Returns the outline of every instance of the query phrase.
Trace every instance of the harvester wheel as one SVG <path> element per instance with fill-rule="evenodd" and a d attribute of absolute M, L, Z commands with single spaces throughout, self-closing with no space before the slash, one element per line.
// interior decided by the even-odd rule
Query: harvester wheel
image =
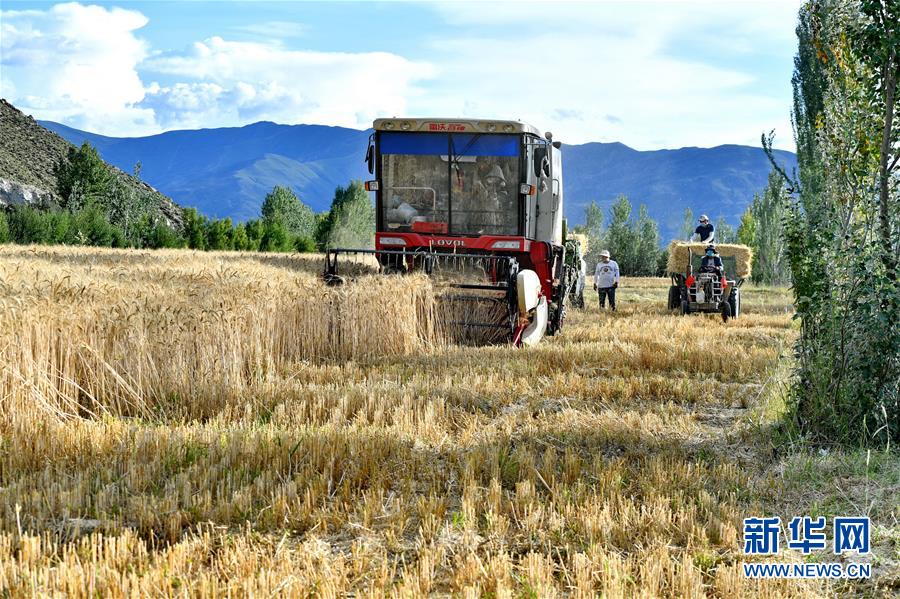
<path fill-rule="evenodd" d="M 730 303 L 726 301 L 721 303 L 720 308 L 723 323 L 727 323 L 731 315 L 731 307 Z"/>
<path fill-rule="evenodd" d="M 690 313 L 690 309 L 689 304 L 687 300 L 682 300 L 681 303 L 681 314 L 683 315 L 687 315 Z"/>

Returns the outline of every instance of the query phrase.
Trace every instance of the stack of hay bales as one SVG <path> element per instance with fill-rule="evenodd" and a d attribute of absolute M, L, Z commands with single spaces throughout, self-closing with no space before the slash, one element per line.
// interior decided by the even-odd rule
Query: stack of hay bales
<path fill-rule="evenodd" d="M 696 255 L 703 255 L 708 244 L 702 243 L 694 243 L 678 241 L 672 241 L 669 247 L 669 251 L 667 267 L 667 272 L 686 274 L 689 258 L 689 253 Z M 734 257 L 736 265 L 735 275 L 739 278 L 747 278 L 751 276 L 753 254 L 751 248 L 743 245 L 733 244 L 716 244 L 716 249 L 721 257 Z"/>

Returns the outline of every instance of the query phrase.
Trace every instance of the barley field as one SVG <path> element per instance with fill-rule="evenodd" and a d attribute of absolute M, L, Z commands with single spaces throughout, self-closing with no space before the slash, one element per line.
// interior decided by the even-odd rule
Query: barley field
<path fill-rule="evenodd" d="M 788 289 L 746 287 L 742 318 L 724 325 L 716 315 L 674 316 L 665 311 L 666 279 L 623 279 L 618 313 L 600 312 L 591 294 L 585 311 L 571 311 L 563 333 L 532 348 L 460 347 L 447 340 L 435 311 L 432 283 L 425 277 L 373 277 L 362 263 L 348 285 L 327 288 L 318 281 L 321 256 L 0 246 L 0 596 L 133 597 L 416 597 L 747 597 L 890 596 L 900 590 L 897 519 L 900 478 L 895 454 L 793 449 L 780 426 L 790 351 L 796 332 Z M 759 581 L 742 578 L 741 518 L 756 515 L 858 515 L 873 517 L 873 579 L 867 582 Z M 799 552 L 786 551 L 774 561 L 807 561 Z"/>

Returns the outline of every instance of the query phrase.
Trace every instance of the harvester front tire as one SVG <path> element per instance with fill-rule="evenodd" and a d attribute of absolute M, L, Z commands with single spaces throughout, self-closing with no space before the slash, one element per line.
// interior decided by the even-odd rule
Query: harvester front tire
<path fill-rule="evenodd" d="M 690 309 L 689 304 L 687 300 L 682 300 L 681 303 L 681 313 L 682 315 L 686 315 L 690 314 Z"/>

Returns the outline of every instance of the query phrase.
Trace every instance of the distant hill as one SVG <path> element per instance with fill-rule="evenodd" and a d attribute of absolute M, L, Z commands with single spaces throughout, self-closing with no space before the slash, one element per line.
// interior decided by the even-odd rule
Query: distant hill
<path fill-rule="evenodd" d="M 329 209 L 336 187 L 345 185 L 353 178 L 364 178 L 367 173 L 363 160 L 369 133 L 353 129 L 312 125 L 287 126 L 268 122 L 260 122 L 242 127 L 177 131 L 141 138 L 114 138 L 81 131 L 52 122 L 41 123 L 73 143 L 89 142 L 96 147 L 103 158 L 121 168 L 130 170 L 140 161 L 142 177 L 184 205 L 193 206 L 206 215 L 231 218 L 241 221 L 258 216 L 264 196 L 276 185 L 287 185 L 294 189 L 302 199 L 317 212 Z"/>
<path fill-rule="evenodd" d="M 761 148 L 736 145 L 724 145 L 711 148 L 689 147 L 671 150 L 638 151 L 619 143 L 590 143 L 563 147 L 565 197 L 568 215 L 576 222 L 583 222 L 584 207 L 593 199 L 607 209 L 618 194 L 625 194 L 636 208 L 639 203 L 646 204 L 650 214 L 659 224 L 663 241 L 678 237 L 685 208 L 691 208 L 696 216 L 705 212 L 714 222 L 721 216 L 735 227 L 754 194 L 764 188 L 771 168 L 767 157 Z M 789 171 L 796 167 L 796 157 L 792 152 L 776 151 L 776 157 Z"/>
<path fill-rule="evenodd" d="M 41 125 L 30 116 L 24 114 L 7 101 L 0 99 L 0 192 L 0 207 L 12 204 L 45 204 L 59 201 L 54 170 L 59 161 L 66 156 L 72 143 Z M 128 188 L 133 189 L 136 193 L 149 198 L 152 204 L 157 206 L 160 214 L 172 226 L 179 226 L 182 221 L 181 208 L 170 199 L 146 183 L 110 164 L 109 171 Z"/>
<path fill-rule="evenodd" d="M 335 188 L 354 178 L 367 178 L 363 158 L 370 131 L 313 125 L 280 125 L 265 121 L 242 127 L 168 132 L 148 137 L 118 138 L 96 135 L 51 122 L 41 123 L 73 143 L 91 142 L 108 162 L 130 172 L 136 162 L 142 162 L 142 177 L 183 204 L 197 207 L 204 214 L 243 220 L 257 216 L 265 194 L 275 185 L 288 185 L 316 211 L 328 210 Z M 712 148 L 684 148 L 672 150 L 638 151 L 619 143 L 592 143 L 563 146 L 566 213 L 573 224 L 584 221 L 584 207 L 593 199 L 606 209 L 618 194 L 626 194 L 635 206 L 643 202 L 660 225 L 663 242 L 678 235 L 684 209 L 690 206 L 695 214 L 706 213 L 714 220 L 721 216 L 735 226 L 754 193 L 764 188 L 770 167 L 762 149 L 747 146 L 725 145 Z M 787 151 L 777 154 L 790 170 L 796 163 L 795 156 Z"/>

